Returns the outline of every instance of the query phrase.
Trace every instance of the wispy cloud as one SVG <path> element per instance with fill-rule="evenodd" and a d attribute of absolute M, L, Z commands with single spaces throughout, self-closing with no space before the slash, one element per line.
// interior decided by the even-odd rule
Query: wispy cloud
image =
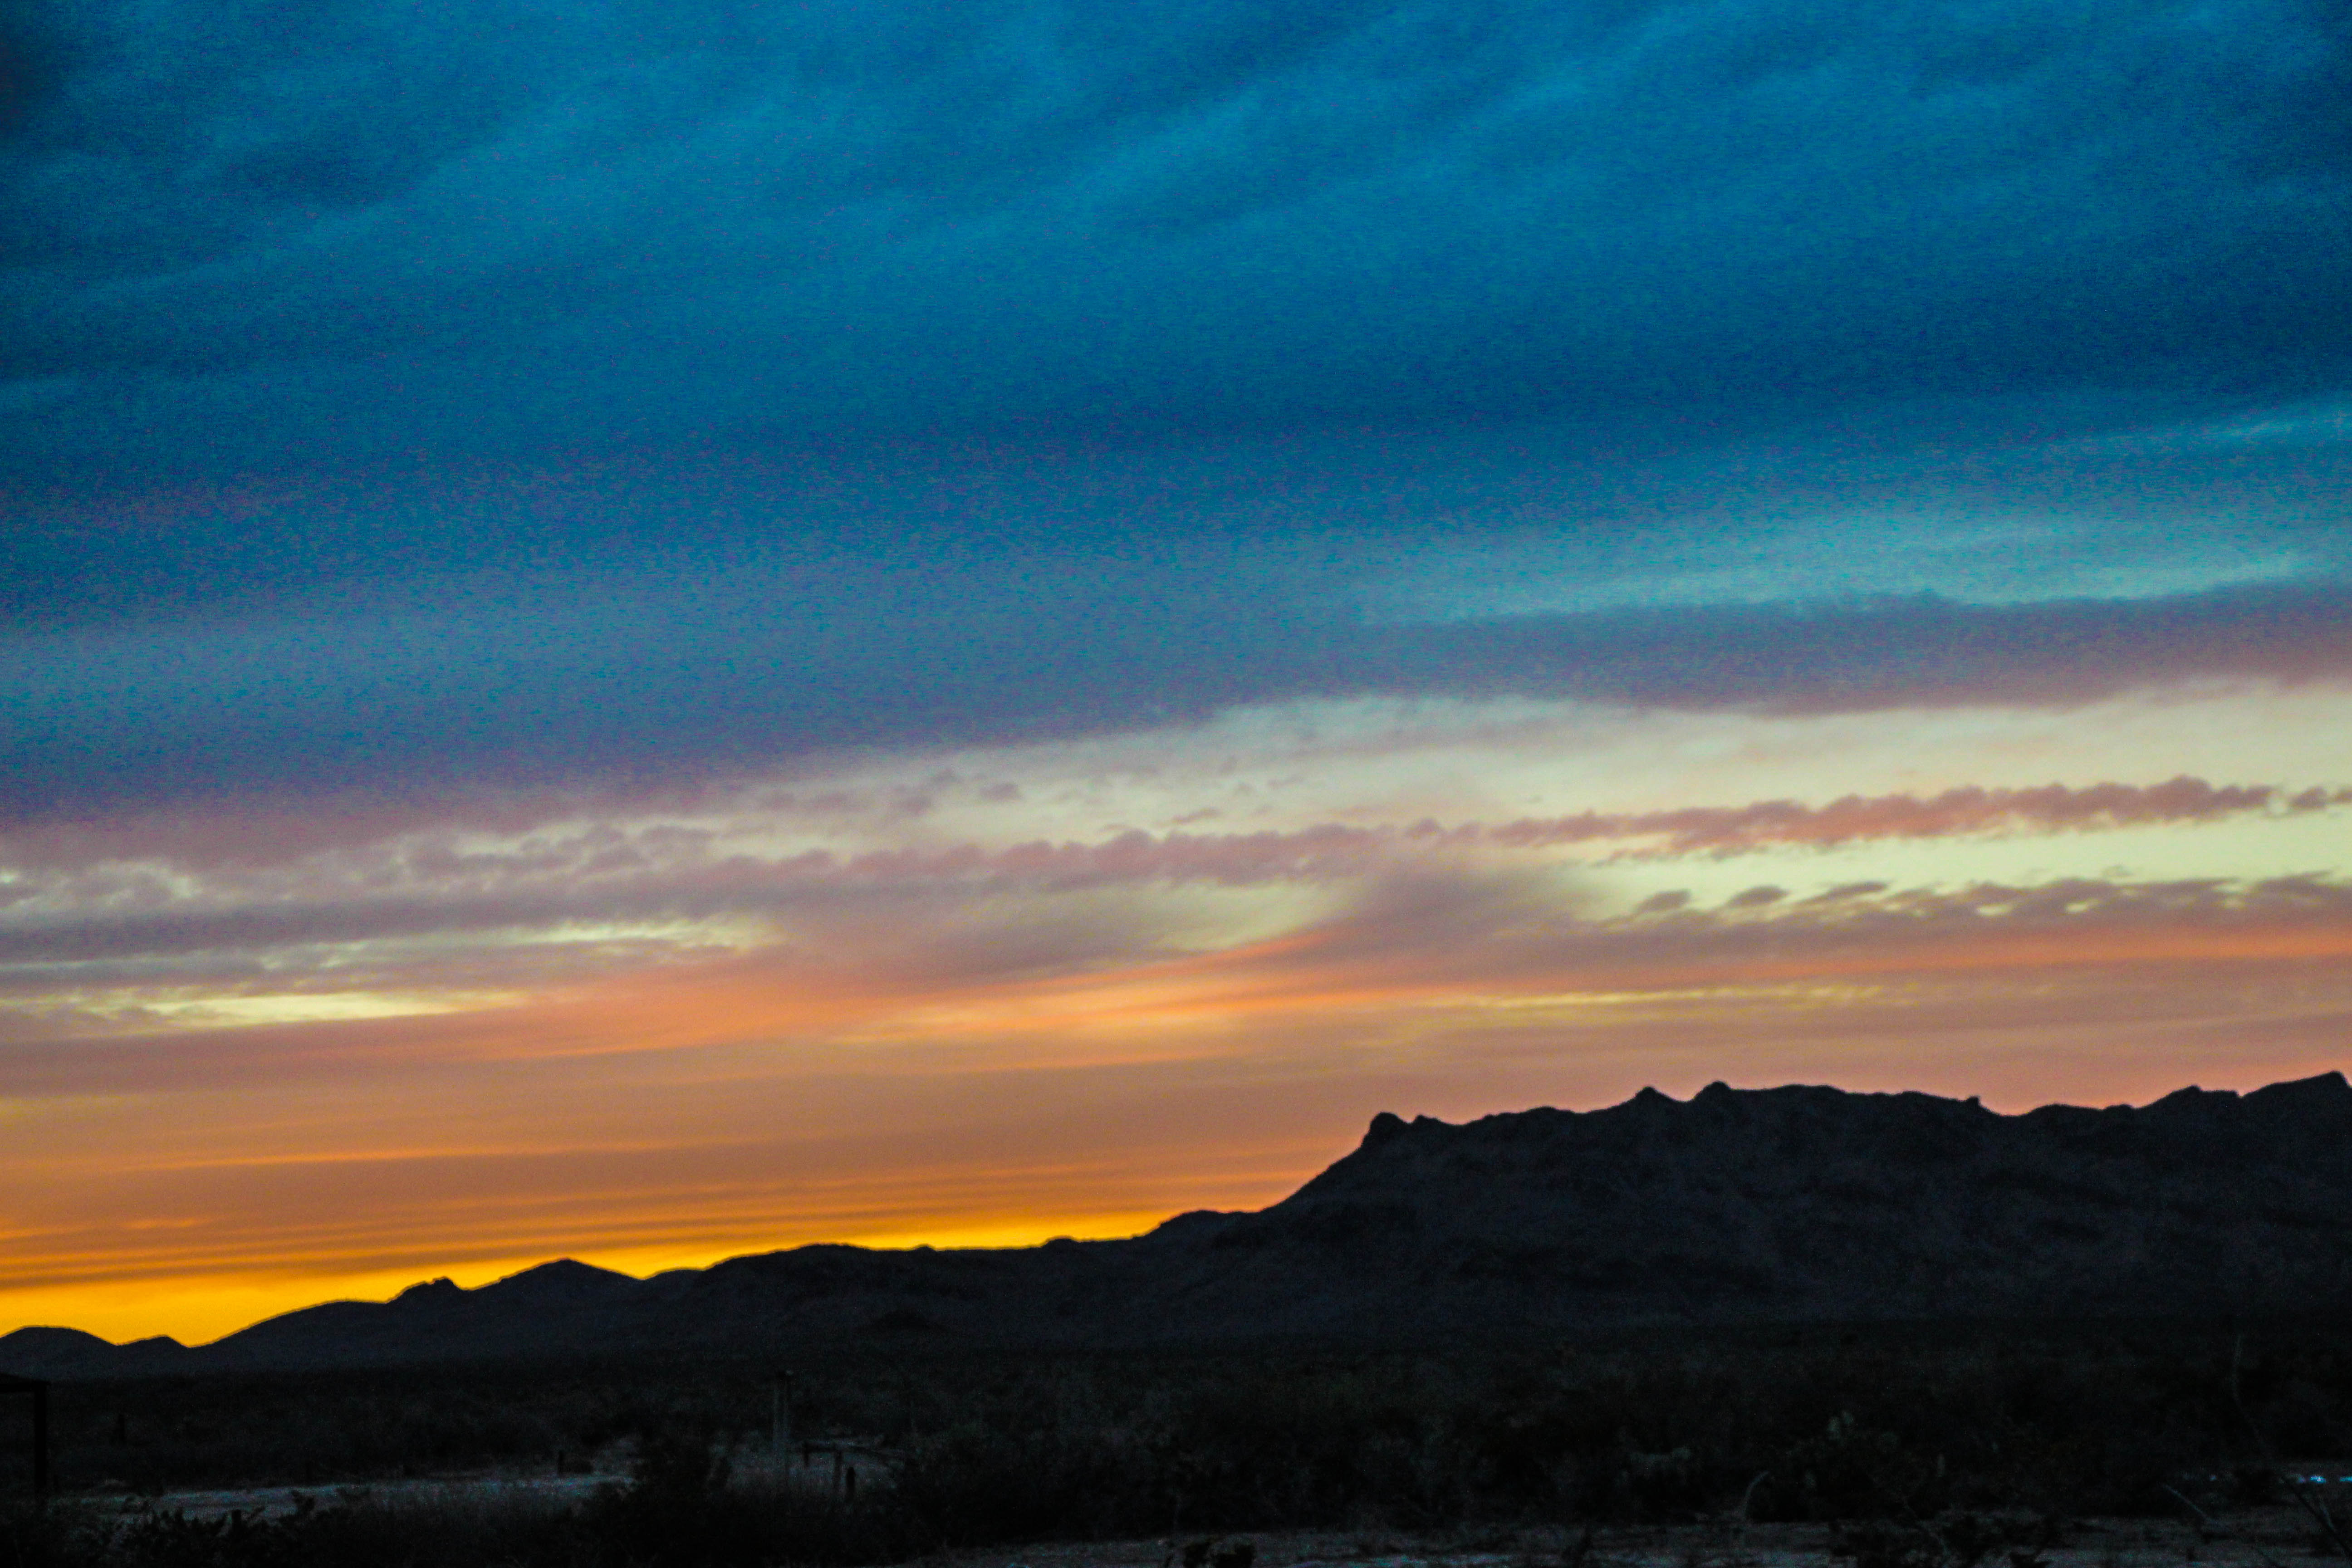
<path fill-rule="evenodd" d="M 380 943 L 384 979 L 400 972 L 395 954 L 455 975 L 496 965 L 480 954 L 463 962 L 430 944 L 463 933 L 517 932 L 503 966 L 509 979 L 559 961 L 522 940 L 533 931 L 564 936 L 570 963 L 624 964 L 735 943 L 723 925 L 730 917 L 856 919 L 918 902 L 1171 885 L 1320 884 L 1389 874 L 1463 854 L 1580 848 L 1616 858 L 1725 857 L 1776 847 L 2210 823 L 2244 816 L 2301 817 L 2352 804 L 2352 788 L 2217 785 L 2185 776 L 2158 784 L 1953 789 L 1932 795 L 1847 796 L 1817 806 L 1790 800 L 1638 813 L 1590 813 L 1496 823 L 1322 824 L 1301 829 L 1235 833 L 1124 831 L 1099 841 L 963 842 L 842 852 L 819 847 L 761 853 L 746 846 L 758 836 L 739 820 L 534 826 L 519 815 L 504 842 L 409 830 L 284 857 L 275 868 L 220 868 L 216 835 L 199 819 L 163 831 L 32 833 L 0 908 L 0 985 L 20 990 L 61 983 L 59 965 Z M 94 865 L 58 863 L 68 847 L 100 857 Z M 185 972 L 221 980 L 237 973 L 235 964 Z M 333 968 L 349 976 L 352 955 L 339 952 Z M 247 827 L 232 819 L 229 836 L 242 845 Z"/>
<path fill-rule="evenodd" d="M 639 952 L 565 983 L 548 976 L 531 1001 L 435 1017 L 104 1036 L 25 1039 L 0 1050 L 0 1095 L 87 1092 L 107 1082 L 194 1086 L 208 1074 L 381 1073 L 518 1052 L 535 1058 L 670 1050 L 764 1038 L 1084 1035 L 1150 1022 L 1447 1004 L 1479 996 L 1624 992 L 1974 972 L 2002 973 L 2174 963 L 2339 963 L 2352 952 L 2352 890 L 2326 878 L 2141 884 L 2076 879 L 2037 885 L 1900 890 L 1868 882 L 1798 899 L 1767 888 L 1707 910 L 1664 898 L 1627 917 L 1581 918 L 1552 885 L 1510 873 L 1421 869 L 1366 879 L 1347 891 L 1335 910 L 1264 938 L 1185 948 L 1171 943 L 1165 916 L 1139 915 L 1085 942 L 1054 923 L 1043 942 L 1023 942 L 1018 921 L 977 929 L 956 902 L 908 901 L 832 928 L 820 942 L 779 941 L 730 953 Z"/>
<path fill-rule="evenodd" d="M 1777 845 L 1836 846 L 1879 839 L 1926 838 L 1998 832 L 2087 831 L 2145 825 L 2206 823 L 2253 812 L 2302 816 L 2352 803 L 2352 789 L 2313 786 L 2295 791 L 2270 785 L 2215 785 L 2185 775 L 2152 787 L 2109 784 L 2076 788 L 2055 784 L 2034 788 L 1956 788 L 1925 798 L 1914 795 L 1849 796 L 1818 806 L 1785 800 L 1755 803 L 1742 807 L 1703 807 L 1635 814 L 1586 813 L 1560 818 L 1527 819 L 1475 831 L 1485 842 L 1529 847 L 1628 840 L 1652 840 L 1644 853 L 1666 855 L 1702 853 L 1730 855 Z"/>
<path fill-rule="evenodd" d="M 1061 963 L 960 944 L 955 921 L 932 919 L 857 949 L 772 948 L 614 975 L 467 1014 L 0 1046 L 0 1100 L 19 1119 L 0 1166 L 20 1195 L 0 1250 L 12 1281 L 63 1283 L 272 1269 L 320 1276 L 565 1252 L 709 1256 L 791 1241 L 898 1234 L 1266 1201 L 1342 1150 L 1371 1110 L 1603 1102 L 1647 1081 L 1687 1091 L 1714 1078 L 1938 1087 L 2021 1104 L 2062 1091 L 2165 1090 L 2185 1079 L 2246 1084 L 2331 1058 L 2351 996 L 2352 890 L 2330 879 L 2137 884 L 2091 879 L 1937 890 L 1866 888 L 1591 920 L 1561 908 L 1551 889 L 1505 874 L 1419 874 L 1366 883 L 1338 908 L 1273 936 L 1178 953 L 1144 936 Z M 371 1109 L 363 1128 L 334 1111 L 357 1098 Z M 215 1108 L 200 1124 L 177 1114 L 198 1100 Z"/>
<path fill-rule="evenodd" d="M 649 778 L 685 786 L 744 770 L 812 763 L 853 750 L 983 744 L 1179 727 L 1255 703 L 1362 697 L 1562 700 L 1677 711 L 1864 712 L 1979 705 L 2066 706 L 2199 681 L 2340 682 L 2352 678 L 2352 590 L 2333 580 L 2236 588 L 2147 600 L 1969 606 L 1937 599 L 1550 616 L 1442 625 L 1366 626 L 1317 604 L 1129 571 L 1073 587 L 1024 563 L 898 587 L 861 605 L 845 583 L 793 601 L 789 579 L 737 590 L 703 608 L 673 595 L 642 616 L 590 605 L 478 618 L 400 617 L 39 637 L 0 647 L 1 718 L 26 738 L 0 789 L 0 810 L 22 821 L 171 803 L 350 792 L 614 784 Z"/>

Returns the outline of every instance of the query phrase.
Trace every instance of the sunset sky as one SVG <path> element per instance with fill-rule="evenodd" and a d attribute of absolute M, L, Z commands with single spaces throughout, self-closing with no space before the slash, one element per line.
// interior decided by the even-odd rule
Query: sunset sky
<path fill-rule="evenodd" d="M 1795 1081 L 1979 1096 L 2000 1110 L 2256 1085 L 2352 1065 L 2352 37 L 2321 0 L 1801 3 L 1798 0 L 29 0 L 0 25 L 0 1321 L 205 1340 L 280 1310 L 447 1274 L 470 1286 L 560 1255 L 640 1272 L 812 1241 L 1001 1243 L 1133 1233 L 1184 1208 L 1262 1206 L 1349 1149 L 1376 1110 L 1447 1117 Z"/>

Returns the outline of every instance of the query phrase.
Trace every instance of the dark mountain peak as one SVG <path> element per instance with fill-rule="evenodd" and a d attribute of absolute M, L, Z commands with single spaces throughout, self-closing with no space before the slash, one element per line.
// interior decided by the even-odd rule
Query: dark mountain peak
<path fill-rule="evenodd" d="M 43 1323 L 35 1323 L 10 1333 L 0 1333 L 0 1346 L 9 1351 L 22 1344 L 40 1344 L 44 1347 L 65 1347 L 68 1343 L 79 1348 L 85 1344 L 106 1344 L 106 1341 L 79 1328 L 50 1328 Z"/>
<path fill-rule="evenodd" d="M 392 1305 L 411 1308 L 437 1306 L 450 1304 L 462 1300 L 467 1293 L 446 1277 L 441 1277 L 408 1287 L 393 1299 Z"/>
<path fill-rule="evenodd" d="M 1163 1241 L 1210 1235 L 1225 1227 L 1244 1215 L 1232 1212 L 1202 1209 L 1184 1212 L 1165 1220 L 1150 1233 L 1148 1237 Z"/>
<path fill-rule="evenodd" d="M 1359 1148 L 1369 1150 L 1380 1147 L 1406 1133 L 1409 1129 L 1404 1121 L 1393 1113 L 1385 1110 L 1375 1114 Z"/>
<path fill-rule="evenodd" d="M 2242 1097 L 2247 1108 L 2300 1115 L 2315 1115 L 2336 1119 L 2352 1118 L 2352 1086 L 2341 1071 L 2331 1071 L 2313 1077 L 2270 1085 Z"/>
<path fill-rule="evenodd" d="M 107 1340 L 83 1331 L 55 1326 L 26 1326 L 0 1337 L 0 1366 L 15 1365 L 15 1358 L 25 1356 L 59 1356 L 115 1348 Z"/>
<path fill-rule="evenodd" d="M 640 1289 L 646 1282 L 630 1276 L 562 1258 L 501 1279 L 469 1293 L 478 1299 L 542 1304 L 598 1301 L 624 1298 Z"/>

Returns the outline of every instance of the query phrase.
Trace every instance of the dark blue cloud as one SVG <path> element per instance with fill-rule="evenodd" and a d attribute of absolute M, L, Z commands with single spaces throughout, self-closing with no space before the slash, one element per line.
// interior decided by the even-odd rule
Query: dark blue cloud
<path fill-rule="evenodd" d="M 2127 574 L 2156 556 L 2221 554 L 2269 564 L 2258 576 L 2352 573 L 2344 496 L 2352 492 L 2352 403 L 2190 423 L 2181 399 L 2105 398 L 1862 407 L 1800 425 L 1759 416 L 1602 421 L 1420 434 L 1367 432 L 1188 444 L 808 449 L 780 456 L 618 447 L 553 453 L 530 465 L 383 464 L 367 470 L 186 484 L 162 494 L 67 485 L 25 501 L 0 537 L 0 620 L 19 630 L 225 616 L 438 611 L 564 591 L 541 583 L 584 573 L 638 589 L 821 564 L 887 573 L 1029 552 L 1181 561 L 1252 595 L 1267 552 L 1318 564 L 1315 593 L 1384 604 L 1383 575 L 1424 589 L 1464 574 L 1422 563 L 1476 547 L 1526 548 L 1537 558 L 1467 573 L 1524 590 L 1548 574 L 1574 584 L 1579 603 L 1636 603 L 1663 563 L 1748 557 L 1769 564 L 1768 598 L 1929 590 L 1965 599 L 2008 596 L 1965 574 L 1881 571 L 1886 557 L 1927 545 L 1964 565 L 2000 564 L 2038 597 L 2101 595 L 2100 572 Z M 2166 592 L 2246 577 L 2242 571 L 2174 574 Z M 1990 555 L 1975 543 L 1990 528 L 2014 537 Z M 1818 536 L 1810 552 L 1780 540 L 1792 529 Z"/>
<path fill-rule="evenodd" d="M 1 166 L 10 468 L 28 482 L 69 468 L 170 477 L 418 452 L 530 451 L 615 440 L 1017 439 L 1466 420 L 2085 389 L 2287 396 L 2341 385 L 2352 337 L 2348 46 L 2340 11 L 2318 0 L 1879 5 L 1864 15 L 1777 0 L 1696 5 L 1370 4 L 857 3 L 425 6 L 370 0 L 17 3 L 6 26 L 18 88 Z"/>
<path fill-rule="evenodd" d="M 1437 624 L 1371 624 L 1278 592 L 1236 593 L 1229 574 L 1188 574 L 1161 563 L 1063 557 L 753 577 L 682 594 L 365 618 L 65 633 L 19 644 L 0 669 L 0 725 L 12 742 L 0 809 L 26 819 L 192 800 L 355 790 L 379 795 L 547 783 L 674 784 L 857 751 L 1024 741 L 1186 723 L 1241 702 L 1370 696 L 1558 697 L 1692 710 L 1831 711 L 1978 703 L 2071 705 L 2147 685 L 2213 677 L 2282 681 L 2352 679 L 2352 584 L 2340 580 L 2144 599 L 1971 606 L 1928 595 L 1822 605 L 1641 609 Z"/>
<path fill-rule="evenodd" d="M 1790 709 L 2081 697 L 2200 673 L 2342 677 L 2352 452 L 2352 34 L 2323 0 L 1901 4 L 1836 13 L 1793 0 L 1119 4 L 1093 0 L 423 5 L 383 0 L 0 0 L 0 792 L 20 815 L 260 790 L 700 775 L 851 748 L 994 741 L 1186 721 L 1238 702 L 1365 694 L 1559 695 L 1638 704 Z"/>

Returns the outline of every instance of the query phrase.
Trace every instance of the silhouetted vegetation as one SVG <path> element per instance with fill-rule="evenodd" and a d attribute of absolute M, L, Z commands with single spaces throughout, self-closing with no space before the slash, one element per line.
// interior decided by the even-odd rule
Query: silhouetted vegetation
<path fill-rule="evenodd" d="M 769 1451 L 770 1360 L 669 1367 L 509 1368 L 59 1386 L 58 1469 L 68 1499 L 41 1517 L 19 1507 L 0 1532 L 0 1567 L 494 1564 L 597 1567 L 889 1563 L 946 1546 L 1055 1538 L 1222 1537 L 1288 1527 L 1437 1529 L 1480 1522 L 1838 1521 L 1837 1549 L 1861 1568 L 2030 1568 L 2071 1517 L 2218 1514 L 2278 1496 L 2282 1461 L 2338 1466 L 2352 1447 L 2352 1332 L 2276 1331 L 2258 1336 L 2231 1377 L 2230 1336 L 2204 1329 L 1746 1333 L 1429 1353 L 1297 1350 L 1254 1354 L 1062 1357 L 941 1352 L 848 1352 L 800 1363 L 792 1463 Z M 295 1483 L 317 1489 L 290 1515 L 211 1520 L 72 1499 L 229 1484 Z M 567 1499 L 524 1489 L 413 1495 L 380 1484 L 404 1476 L 487 1471 L 550 1475 L 559 1459 L 627 1478 Z"/>

